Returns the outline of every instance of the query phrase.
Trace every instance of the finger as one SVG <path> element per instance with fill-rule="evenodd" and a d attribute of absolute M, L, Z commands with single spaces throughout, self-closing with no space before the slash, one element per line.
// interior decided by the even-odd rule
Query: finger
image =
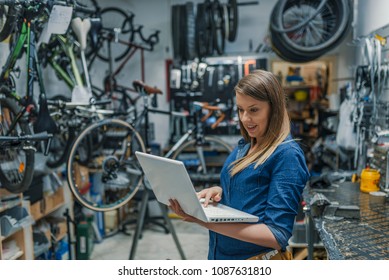
<path fill-rule="evenodd" d="M 207 192 L 207 190 L 201 190 L 201 191 L 197 193 L 198 200 L 199 199 L 204 198 Z"/>
<path fill-rule="evenodd" d="M 213 195 L 213 193 L 211 192 L 207 192 L 206 196 L 205 197 L 204 206 L 206 207 L 208 206 L 209 202 L 211 199 Z"/>
<path fill-rule="evenodd" d="M 217 202 L 219 202 L 221 199 L 221 195 L 219 192 L 218 194 L 214 196 L 213 200 Z"/>
<path fill-rule="evenodd" d="M 178 203 L 177 201 L 173 199 L 169 199 L 170 207 L 176 214 L 179 210 Z"/>

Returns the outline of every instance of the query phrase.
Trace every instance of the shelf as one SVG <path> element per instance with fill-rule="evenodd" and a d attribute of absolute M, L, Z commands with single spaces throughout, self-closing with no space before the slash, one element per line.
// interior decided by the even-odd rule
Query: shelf
<path fill-rule="evenodd" d="M 57 189 L 57 190 L 54 194 L 46 196 L 41 200 L 31 205 L 31 214 L 35 221 L 37 221 L 43 217 L 52 213 L 64 205 L 64 196 L 63 187 L 61 187 Z"/>
<path fill-rule="evenodd" d="M 1 213 L 16 206 L 21 205 L 21 201 L 22 199 L 20 194 L 15 194 L 11 193 L 4 189 L 0 188 L 0 213 Z"/>
<path fill-rule="evenodd" d="M 57 236 L 56 235 L 56 240 L 57 242 L 61 240 L 67 236 L 67 232 L 64 232 L 62 233 Z"/>
<path fill-rule="evenodd" d="M 26 259 L 26 249 L 27 251 L 25 244 L 25 234 L 24 229 L 22 229 L 7 237 L 1 239 L 0 250 L 1 248 L 0 255 L 0 259 L 14 260 L 15 259 Z"/>
<path fill-rule="evenodd" d="M 19 250 L 19 251 L 14 254 L 14 255 L 9 258 L 5 258 L 5 260 L 15 260 L 19 258 L 24 255 L 23 251 Z"/>

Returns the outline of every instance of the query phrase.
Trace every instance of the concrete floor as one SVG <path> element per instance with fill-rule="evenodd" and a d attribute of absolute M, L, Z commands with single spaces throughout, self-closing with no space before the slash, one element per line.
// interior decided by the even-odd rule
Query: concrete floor
<path fill-rule="evenodd" d="M 171 234 L 166 234 L 162 228 L 150 223 L 145 226 L 141 239 L 139 239 L 134 259 L 141 260 L 177 260 L 181 259 L 180 255 L 173 238 Z M 184 222 L 178 219 L 171 219 L 183 251 L 187 260 L 203 260 L 207 259 L 208 247 L 208 230 L 205 229 L 195 224 Z M 90 257 L 93 260 L 125 260 L 129 259 L 130 252 L 133 241 L 133 236 L 135 232 L 135 225 L 132 225 L 125 230 L 129 235 L 119 232 L 110 237 L 104 238 L 102 242 L 94 245 L 94 248 Z"/>

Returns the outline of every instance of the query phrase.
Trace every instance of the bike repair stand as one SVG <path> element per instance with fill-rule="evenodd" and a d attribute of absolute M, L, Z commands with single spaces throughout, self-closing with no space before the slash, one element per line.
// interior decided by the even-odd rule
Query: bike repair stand
<path fill-rule="evenodd" d="M 148 182 L 143 183 L 143 192 L 140 210 L 138 216 L 137 221 L 138 221 L 136 226 L 135 233 L 133 237 L 133 241 L 130 253 L 129 260 L 133 260 L 135 255 L 138 243 L 143 227 L 145 220 L 146 211 L 150 197 L 150 193 L 151 189 L 147 186 Z M 186 258 L 178 239 L 173 225 L 168 216 L 166 207 L 158 202 L 164 219 L 168 227 L 169 231 L 172 235 L 180 255 L 183 260 L 187 259 Z"/>

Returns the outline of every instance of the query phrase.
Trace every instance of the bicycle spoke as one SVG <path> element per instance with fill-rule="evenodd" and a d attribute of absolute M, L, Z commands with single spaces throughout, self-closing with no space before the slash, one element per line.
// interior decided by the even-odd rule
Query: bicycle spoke
<path fill-rule="evenodd" d="M 87 208 L 97 211 L 109 211 L 120 207 L 127 203 L 137 192 L 142 182 L 143 174 L 135 156 L 134 155 L 135 151 L 146 151 L 143 142 L 139 134 L 126 122 L 116 119 L 107 119 L 91 125 L 84 129 L 77 138 L 72 146 L 67 164 L 67 173 L 69 186 L 78 201 Z M 80 178 L 80 170 L 86 169 L 92 179 L 91 184 L 86 184 Z"/>
<path fill-rule="evenodd" d="M 172 159 L 183 161 L 193 183 L 195 188 L 198 190 L 215 184 L 219 184 L 221 167 L 232 149 L 227 143 L 216 137 L 206 136 L 201 146 L 194 140 L 189 141 L 180 146 L 174 154 Z"/>
<path fill-rule="evenodd" d="M 19 193 L 28 189 L 32 180 L 34 168 L 34 151 L 30 144 L 25 145 L 25 143 L 16 143 L 12 142 L 12 144 L 6 141 L 0 143 L 0 182 L 7 190 L 13 193 Z M 0 118 L 1 122 L 0 127 L 0 136 L 17 136 L 29 134 L 28 126 L 20 120 L 15 126 L 11 123 L 15 121 L 15 117 L 18 111 L 16 104 L 12 101 L 8 99 L 0 99 L 0 111 L 1 113 Z M 9 128 L 14 127 L 12 131 Z"/>

